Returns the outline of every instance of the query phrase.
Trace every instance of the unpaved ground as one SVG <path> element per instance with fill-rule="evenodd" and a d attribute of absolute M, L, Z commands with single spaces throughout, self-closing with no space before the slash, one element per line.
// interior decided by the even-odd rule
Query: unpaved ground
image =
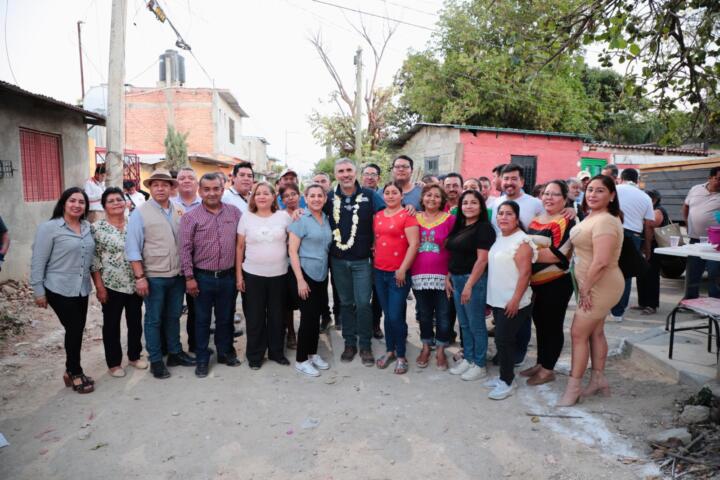
<path fill-rule="evenodd" d="M 99 307 L 93 298 L 84 345 L 83 366 L 97 380 L 96 393 L 80 396 L 63 386 L 64 357 L 61 327 L 51 312 L 34 309 L 35 326 L 22 337 L 10 338 L 0 348 L 0 429 L 11 445 L 0 449 L 0 479 L 113 479 L 117 478 L 186 479 L 281 479 L 484 478 L 613 479 L 648 478 L 658 473 L 654 465 L 645 459 L 648 452 L 644 439 L 647 431 L 671 427 L 675 399 L 686 398 L 692 391 L 670 383 L 661 374 L 616 356 L 607 366 L 614 397 L 592 399 L 575 408 L 556 411 L 551 407 L 564 388 L 565 376 L 553 384 L 533 388 L 522 385 L 513 397 L 500 403 L 489 400 L 479 382 L 464 382 L 432 366 L 422 371 L 413 364 L 420 345 L 413 319 L 409 319 L 411 369 L 405 376 L 362 366 L 357 358 L 352 364 L 339 363 L 342 340 L 337 332 L 321 336 L 320 353 L 331 361 L 331 369 L 315 380 L 300 376 L 291 368 L 269 362 L 260 371 L 213 365 L 208 379 L 196 379 L 191 368 L 173 367 L 171 380 L 157 381 L 146 371 L 129 370 L 126 379 L 108 377 L 102 352 Z M 530 417 L 527 413 L 576 415 L 583 418 Z M 374 340 L 374 352 L 379 355 L 384 345 Z M 236 344 L 242 355 L 245 340 L 241 337 Z"/>

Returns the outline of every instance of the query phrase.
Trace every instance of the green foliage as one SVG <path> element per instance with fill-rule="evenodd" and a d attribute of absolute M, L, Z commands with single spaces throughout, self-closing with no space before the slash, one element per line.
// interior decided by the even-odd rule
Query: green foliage
<path fill-rule="evenodd" d="M 720 71 L 720 2 L 707 0 L 598 0 L 591 2 L 577 1 L 576 7 L 554 19 L 545 19 L 542 24 L 548 43 L 559 46 L 551 60 L 582 50 L 584 45 L 598 43 L 604 47 L 598 59 L 606 67 L 627 63 L 626 91 L 640 101 L 650 100 L 658 111 L 665 112 L 681 109 L 694 111 L 689 135 L 699 134 L 707 137 L 714 128 L 711 104 L 717 100 Z"/>
<path fill-rule="evenodd" d="M 165 163 L 168 169 L 176 171 L 183 167 L 188 165 L 188 157 L 186 140 L 190 132 L 184 133 L 175 130 L 173 126 L 168 126 L 166 136 L 164 140 L 165 152 Z"/>
<path fill-rule="evenodd" d="M 545 2 L 534 2 L 530 0 L 477 0 L 471 1 L 449 0 L 439 20 L 439 30 L 428 49 L 408 56 L 396 80 L 402 92 L 401 107 L 418 114 L 423 121 L 532 129 L 578 132 L 591 132 L 597 124 L 593 99 L 586 94 L 581 78 L 585 67 L 581 55 L 564 55 L 546 69 L 539 69 L 549 58 L 552 45 L 547 44 L 544 31 L 538 27 L 540 19 L 553 18 L 568 9 L 568 0 L 549 0 Z"/>

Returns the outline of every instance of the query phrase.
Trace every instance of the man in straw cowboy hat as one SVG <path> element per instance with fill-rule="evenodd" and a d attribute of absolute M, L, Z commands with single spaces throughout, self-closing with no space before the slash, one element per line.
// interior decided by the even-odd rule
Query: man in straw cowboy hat
<path fill-rule="evenodd" d="M 170 374 L 163 360 L 161 345 L 161 336 L 166 337 L 168 350 L 167 366 L 195 366 L 195 359 L 183 352 L 180 340 L 180 320 L 185 284 L 184 278 L 181 274 L 181 265 L 179 253 L 179 226 L 181 210 L 170 202 L 171 189 L 177 186 L 177 182 L 166 169 L 158 169 L 142 184 L 150 191 L 151 199 L 141 206 L 136 208 L 129 219 L 126 244 L 126 255 L 131 264 L 135 276 L 137 293 L 144 298 L 145 308 L 144 326 L 145 330 L 146 346 L 151 364 L 151 371 L 156 378 L 168 378 Z"/>

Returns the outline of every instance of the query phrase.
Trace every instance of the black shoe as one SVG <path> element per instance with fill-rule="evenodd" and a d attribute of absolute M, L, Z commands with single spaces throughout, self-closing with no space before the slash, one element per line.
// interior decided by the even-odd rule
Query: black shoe
<path fill-rule="evenodd" d="M 244 332 L 242 328 L 241 328 L 234 331 L 233 337 L 236 338 L 240 337 L 244 335 Z"/>
<path fill-rule="evenodd" d="M 384 334 L 379 326 L 374 328 L 373 337 L 373 338 L 378 339 L 382 339 L 384 338 Z"/>
<path fill-rule="evenodd" d="M 165 379 L 170 377 L 171 375 L 167 368 L 162 360 L 157 362 L 152 362 L 150 368 L 151 372 L 155 378 L 161 379 Z"/>
<path fill-rule="evenodd" d="M 361 349 L 359 354 L 361 359 L 361 361 L 364 366 L 371 367 L 375 365 L 375 360 L 372 351 L 368 349 Z"/>
<path fill-rule="evenodd" d="M 346 346 L 342 354 L 341 355 L 341 361 L 346 362 L 351 362 L 354 358 L 354 357 L 357 353 L 357 348 L 353 346 Z"/>
<path fill-rule="evenodd" d="M 241 365 L 241 361 L 234 355 L 223 356 L 219 355 L 217 360 L 219 364 L 224 364 L 228 366 L 233 367 Z"/>
<path fill-rule="evenodd" d="M 212 348 L 208 348 L 208 354 L 211 356 L 215 354 L 215 352 Z M 195 354 L 196 353 L 196 349 L 194 348 L 188 348 L 188 352 L 191 353 Z"/>
<path fill-rule="evenodd" d="M 190 356 L 182 351 L 176 354 L 169 354 L 167 360 L 167 366 L 173 367 L 176 366 L 195 366 L 197 362 L 196 359 Z"/>
<path fill-rule="evenodd" d="M 275 358 L 270 359 L 281 365 L 290 365 L 290 363 L 288 359 L 286 357 L 282 356 L 283 357 Z"/>
<path fill-rule="evenodd" d="M 249 366 L 251 369 L 252 370 L 258 370 L 261 368 L 262 362 L 263 361 L 248 361 Z"/>
<path fill-rule="evenodd" d="M 196 377 L 200 378 L 204 378 L 207 377 L 209 370 L 208 364 L 206 363 L 198 363 L 195 369 L 195 373 Z"/>

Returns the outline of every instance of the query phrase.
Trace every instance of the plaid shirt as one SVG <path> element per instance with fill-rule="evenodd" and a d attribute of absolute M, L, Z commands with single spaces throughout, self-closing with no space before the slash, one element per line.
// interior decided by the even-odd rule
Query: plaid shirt
<path fill-rule="evenodd" d="M 182 273 L 186 276 L 193 276 L 193 268 L 216 271 L 229 269 L 235 267 L 236 237 L 237 226 L 241 216 L 240 210 L 231 205 L 221 204 L 221 210 L 216 214 L 209 212 L 203 204 L 184 214 L 181 219 L 180 226 L 180 252 Z"/>

